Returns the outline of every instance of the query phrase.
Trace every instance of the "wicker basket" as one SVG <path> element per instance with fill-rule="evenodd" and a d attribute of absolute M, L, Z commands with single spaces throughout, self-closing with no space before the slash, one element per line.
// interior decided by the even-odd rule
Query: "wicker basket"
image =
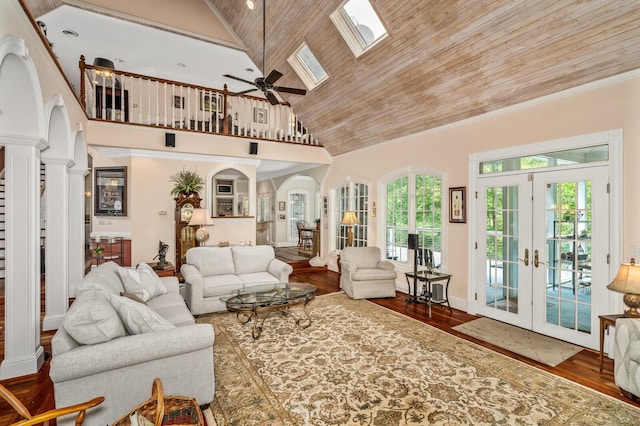
<path fill-rule="evenodd" d="M 115 422 L 112 426 L 130 426 L 130 416 L 136 412 L 149 420 L 154 422 L 155 426 L 205 426 L 202 413 L 195 399 L 183 396 L 170 396 L 164 395 L 161 379 L 157 378 L 153 381 L 151 398 L 137 406 L 127 414 Z"/>

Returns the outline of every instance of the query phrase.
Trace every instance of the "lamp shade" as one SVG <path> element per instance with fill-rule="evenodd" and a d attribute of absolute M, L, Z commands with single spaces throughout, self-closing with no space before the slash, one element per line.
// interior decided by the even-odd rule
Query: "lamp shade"
<path fill-rule="evenodd" d="M 360 224 L 360 222 L 356 215 L 354 211 L 346 211 L 341 221 L 342 226 L 343 225 L 347 225 L 351 226 L 353 225 Z"/>
<path fill-rule="evenodd" d="M 209 209 L 203 208 L 194 208 L 192 214 L 191 219 L 188 225 L 191 226 L 200 226 L 213 225 L 213 222 L 211 220 L 211 215 Z"/>
<path fill-rule="evenodd" d="M 607 289 L 623 293 L 640 294 L 640 265 L 637 265 L 633 262 L 626 264 L 625 263 L 621 264 L 618 273 L 611 283 L 607 287 Z"/>

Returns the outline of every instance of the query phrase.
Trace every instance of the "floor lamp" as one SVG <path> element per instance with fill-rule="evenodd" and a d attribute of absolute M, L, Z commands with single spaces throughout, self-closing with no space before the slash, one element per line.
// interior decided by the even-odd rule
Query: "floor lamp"
<path fill-rule="evenodd" d="M 204 208 L 194 208 L 193 211 L 189 226 L 194 226 L 198 227 L 195 232 L 195 238 L 198 242 L 199 246 L 203 246 L 209 237 L 209 232 L 205 228 L 205 226 L 210 226 L 214 224 L 211 220 L 211 215 L 209 209 Z"/>
<path fill-rule="evenodd" d="M 347 246 L 350 247 L 353 245 L 353 231 L 352 229 L 353 225 L 361 224 L 354 211 L 346 211 L 341 221 L 341 225 L 347 226 Z"/>

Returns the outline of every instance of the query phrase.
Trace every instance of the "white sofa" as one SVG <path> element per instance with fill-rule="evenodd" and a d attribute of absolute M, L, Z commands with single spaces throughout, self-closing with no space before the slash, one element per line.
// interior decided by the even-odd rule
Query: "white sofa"
<path fill-rule="evenodd" d="M 397 274 L 392 263 L 381 258 L 381 250 L 377 247 L 346 247 L 342 250 L 340 259 L 341 267 L 340 288 L 350 297 L 354 299 L 396 297 L 396 286 L 395 282 Z"/>
<path fill-rule="evenodd" d="M 621 318 L 616 320 L 615 329 L 614 376 L 615 382 L 620 389 L 622 394 L 628 397 L 640 397 L 640 318 Z"/>
<path fill-rule="evenodd" d="M 214 331 L 210 324 L 196 324 L 179 292 L 178 281 L 175 277 L 158 278 L 149 266 L 142 264 L 135 270 L 122 268 L 111 261 L 97 267 L 84 277 L 77 289 L 75 299 L 64 317 L 62 325 L 52 339 L 52 358 L 50 366 L 50 376 L 53 383 L 56 408 L 79 403 L 98 396 L 105 396 L 105 402 L 88 411 L 84 426 L 102 426 L 110 424 L 150 397 L 153 380 L 157 377 L 161 379 L 166 394 L 192 396 L 202 405 L 210 404 L 214 397 L 213 347 Z M 58 425 L 73 424 L 73 417 L 58 419 Z M 131 299 L 137 297 L 146 300 L 146 304 Z"/>
<path fill-rule="evenodd" d="M 186 284 L 185 298 L 192 314 L 196 315 L 226 310 L 226 304 L 221 298 L 244 290 L 253 286 L 280 282 L 288 283 L 293 269 L 290 265 L 276 258 L 274 248 L 265 244 L 257 246 L 201 247 L 190 248 L 186 254 L 186 262 L 180 268 Z"/>

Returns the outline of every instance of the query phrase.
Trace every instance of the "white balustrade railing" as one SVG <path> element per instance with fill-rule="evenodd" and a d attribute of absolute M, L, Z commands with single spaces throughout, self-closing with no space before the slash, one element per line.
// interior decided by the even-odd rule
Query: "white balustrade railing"
<path fill-rule="evenodd" d="M 80 97 L 89 118 L 114 122 L 140 124 L 145 125 L 210 133 L 226 134 L 241 137 L 255 138 L 315 145 L 319 145 L 318 140 L 305 128 L 288 104 L 271 105 L 266 99 L 250 96 L 236 96 L 229 94 L 225 85 L 223 90 L 203 87 L 95 66 L 84 63 L 84 57 L 80 58 L 81 79 L 80 90 Z"/>

